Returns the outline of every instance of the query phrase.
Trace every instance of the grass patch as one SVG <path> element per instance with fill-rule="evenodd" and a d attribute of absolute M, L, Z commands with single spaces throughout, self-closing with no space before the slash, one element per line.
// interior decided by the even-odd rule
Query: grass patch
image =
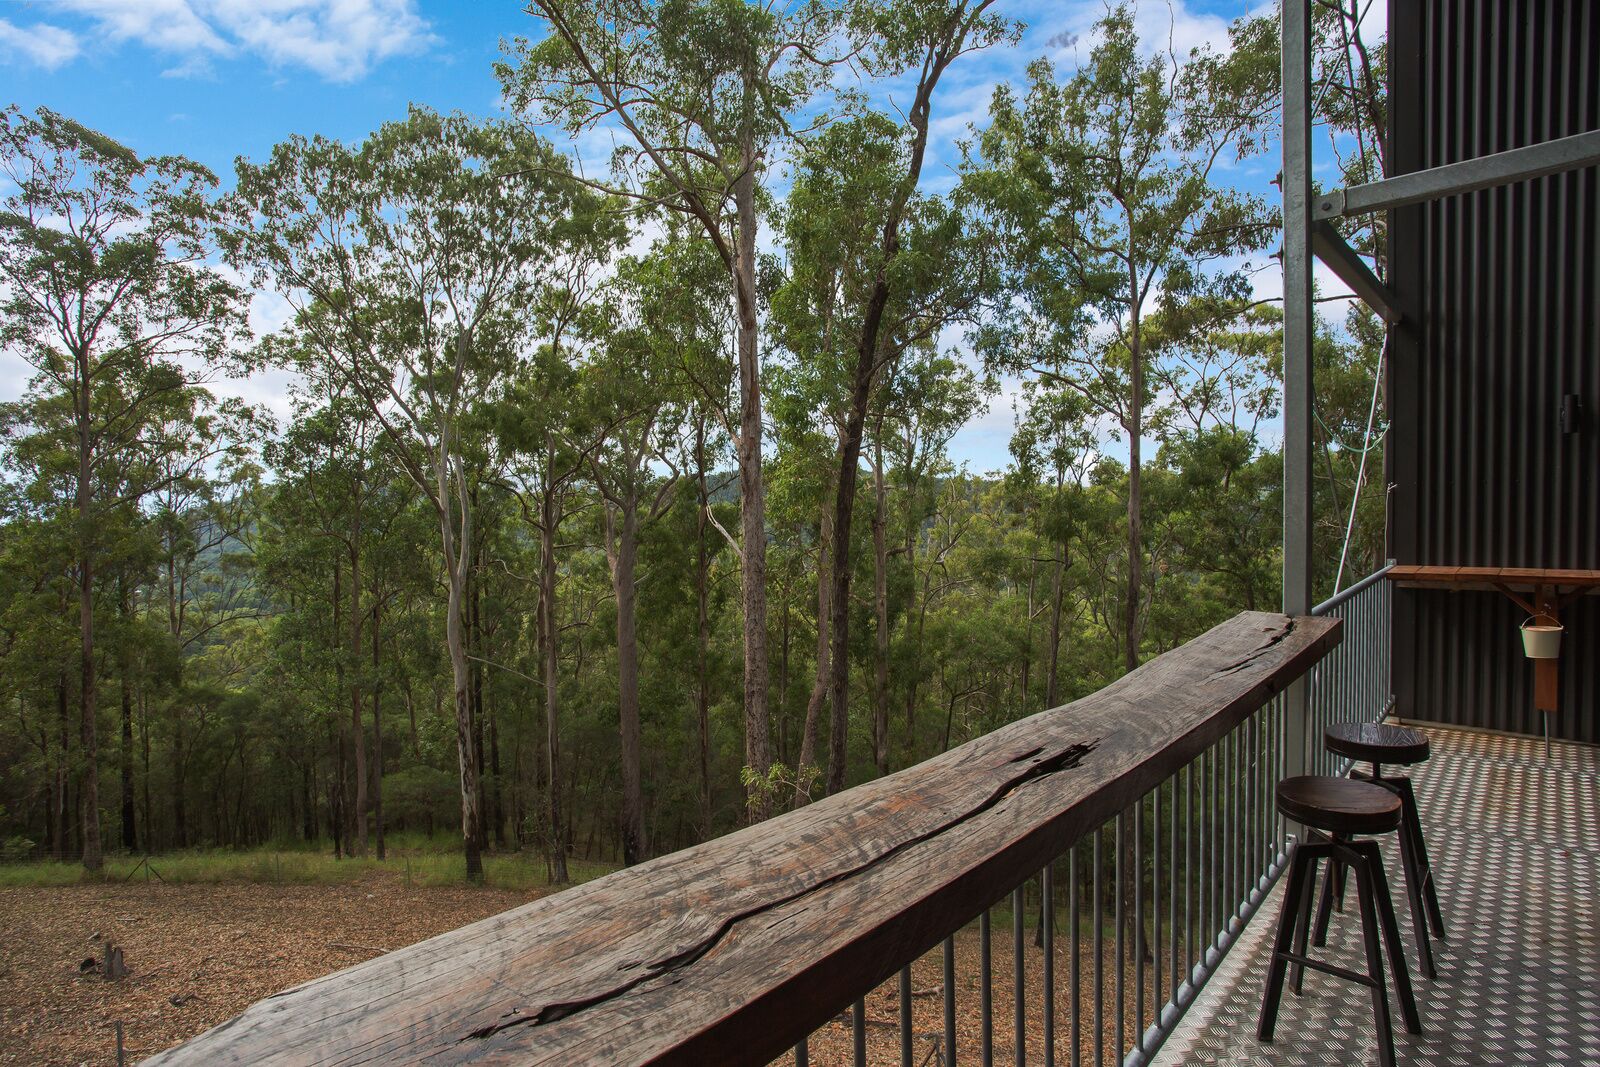
<path fill-rule="evenodd" d="M 389 839 L 387 860 L 336 858 L 329 852 L 269 847 L 250 850 L 192 850 L 151 856 L 150 865 L 161 881 L 170 884 L 239 884 L 344 885 L 372 877 L 394 878 L 423 887 L 466 885 L 465 860 L 459 850 L 459 840 L 395 835 Z M 0 887 L 45 887 L 157 879 L 140 868 L 142 856 L 108 855 L 102 872 L 93 875 L 76 863 L 52 861 L 0 864 Z M 531 891 L 548 887 L 543 857 L 529 853 L 488 854 L 484 857 L 485 885 L 517 891 Z M 569 859 L 569 871 L 574 883 L 586 882 L 611 871 L 613 866 Z"/>

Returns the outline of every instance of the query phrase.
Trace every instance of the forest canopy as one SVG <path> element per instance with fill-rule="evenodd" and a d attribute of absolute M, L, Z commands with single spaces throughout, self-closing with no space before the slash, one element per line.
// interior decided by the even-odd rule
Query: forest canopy
<path fill-rule="evenodd" d="M 467 879 L 481 879 L 486 852 L 525 850 L 560 884 L 573 857 L 636 863 L 910 765 L 1013 720 L 1082 696 L 1241 610 L 1276 607 L 1281 573 L 1280 332 L 1276 203 L 1237 181 L 1243 165 L 1276 152 L 1278 44 L 1272 17 L 1240 19 L 1223 46 L 1179 54 L 1113 5 L 1064 65 L 1039 58 L 952 142 L 948 83 L 976 53 L 1016 47 L 1021 28 L 992 0 L 533 0 L 502 49 L 500 116 L 442 114 L 421 105 L 350 143 L 306 131 L 221 177 L 182 156 L 149 156 L 49 109 L 0 113 L 0 345 L 31 368 L 26 390 L 0 414 L 0 858 L 76 858 L 94 872 L 108 853 L 285 843 L 383 859 L 387 833 L 456 835 Z M 1316 337 L 1316 579 L 1324 595 L 1384 560 L 1382 324 L 1346 301 L 1328 301 Z M 1364 42 L 1354 4 L 1318 6 L 1318 120 L 1348 181 L 1382 173 L 1384 44 Z M 1008 464 L 980 473 L 951 458 L 954 435 L 996 405 L 1012 417 Z M 291 373 L 287 420 L 228 397 L 218 383 L 270 368 Z M 246 314 L 257 293 L 277 294 L 294 310 L 281 330 L 253 335 Z M 1345 237 L 1383 270 L 1380 222 L 1362 220 Z M 582 165 L 579 146 L 600 132 L 615 146 L 603 172 Z"/>

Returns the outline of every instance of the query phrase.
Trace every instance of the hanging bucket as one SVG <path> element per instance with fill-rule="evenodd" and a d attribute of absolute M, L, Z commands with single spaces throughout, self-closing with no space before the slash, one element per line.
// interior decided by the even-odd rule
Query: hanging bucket
<path fill-rule="evenodd" d="M 1564 627 L 1552 617 L 1547 615 L 1533 615 L 1521 624 L 1521 631 L 1526 658 L 1535 659 L 1555 659 L 1559 657 L 1561 637 Z"/>

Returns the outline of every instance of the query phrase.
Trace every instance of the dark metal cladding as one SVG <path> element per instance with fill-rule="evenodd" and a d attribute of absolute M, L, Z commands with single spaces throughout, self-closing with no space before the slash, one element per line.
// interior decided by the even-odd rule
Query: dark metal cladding
<path fill-rule="evenodd" d="M 1393 211 L 1390 234 L 1390 281 L 1407 321 L 1395 331 L 1389 386 L 1392 555 L 1402 564 L 1600 568 L 1600 173 L 1593 167 Z M 1391 168 L 1397 175 L 1600 128 L 1600 3 L 1584 0 L 1406 0 L 1390 4 Z M 1543 726 L 1532 704 L 1532 671 L 1517 638 L 1522 612 L 1498 593 L 1396 590 L 1393 670 L 1398 715 L 1537 735 Z M 1551 717 L 1551 736 L 1600 742 L 1600 597 L 1586 597 L 1566 610 L 1560 714 Z"/>

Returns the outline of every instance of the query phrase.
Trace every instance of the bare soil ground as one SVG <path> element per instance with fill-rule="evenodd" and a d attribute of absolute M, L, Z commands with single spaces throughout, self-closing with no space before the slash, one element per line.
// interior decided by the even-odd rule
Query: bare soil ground
<path fill-rule="evenodd" d="M 225 1021 L 265 996 L 518 905 L 540 893 L 490 888 L 407 886 L 399 877 L 377 874 L 347 885 L 83 885 L 0 889 L 0 1065 L 115 1064 L 115 1021 L 122 1020 L 130 1064 Z M 942 955 L 937 949 L 913 965 L 913 1063 L 942 1065 Z M 979 932 L 971 927 L 956 936 L 956 1013 L 959 1063 L 977 1062 L 982 1032 Z M 1012 949 L 1009 923 L 996 923 L 992 943 L 992 1030 L 995 1062 L 1016 1062 Z M 868 1061 L 874 1065 L 900 1063 L 898 982 L 891 979 L 866 999 Z M 1025 946 L 1025 1033 L 1030 1062 L 1044 1062 L 1043 958 L 1030 935 Z M 1055 1035 L 1057 1062 L 1067 1062 L 1072 1037 L 1069 937 L 1057 935 Z M 1135 1023 L 1132 982 L 1126 990 L 1126 1027 L 1119 1036 L 1112 985 L 1116 960 L 1109 947 L 1104 963 L 1108 998 L 1100 1022 L 1106 1056 L 1115 1062 Z M 814 1034 L 807 1044 L 812 1065 L 843 1065 L 852 1062 L 848 1012 Z M 1081 944 L 1078 1037 L 1085 1062 L 1095 1062 L 1092 948 Z M 78 968 L 87 957 L 102 959 L 106 939 L 122 946 L 131 974 L 115 982 Z M 1148 988 L 1144 1026 L 1151 1022 L 1155 989 Z"/>
<path fill-rule="evenodd" d="M 0 888 L 0 1065 L 115 1064 L 115 1022 L 122 1019 L 130 1064 L 229 1019 L 259 998 L 512 907 L 540 894 L 471 887 L 409 887 L 398 877 L 375 875 L 347 885 L 165 885 L 138 881 L 123 885 L 79 885 L 49 888 Z M 123 948 L 131 974 L 117 981 L 79 972 L 79 963 L 88 957 L 103 958 L 107 938 Z"/>

